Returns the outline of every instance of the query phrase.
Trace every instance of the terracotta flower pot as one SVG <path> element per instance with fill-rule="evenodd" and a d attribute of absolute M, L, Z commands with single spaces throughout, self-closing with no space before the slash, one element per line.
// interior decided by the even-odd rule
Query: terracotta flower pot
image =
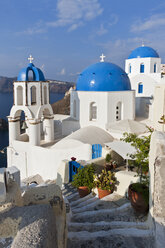
<path fill-rule="evenodd" d="M 98 193 L 99 199 L 101 199 L 106 196 L 112 193 L 112 191 L 110 190 L 103 190 L 99 188 L 98 189 Z"/>
<path fill-rule="evenodd" d="M 90 191 L 87 186 L 80 186 L 82 187 L 78 187 L 78 190 L 80 198 L 82 198 L 86 196 L 90 193 Z"/>
<path fill-rule="evenodd" d="M 144 213 L 143 214 L 148 212 L 149 206 L 149 204 L 145 201 L 143 196 L 141 192 L 136 192 L 136 191 L 132 189 L 131 184 L 128 189 L 128 196 L 132 206 L 136 212 L 140 213 Z"/>

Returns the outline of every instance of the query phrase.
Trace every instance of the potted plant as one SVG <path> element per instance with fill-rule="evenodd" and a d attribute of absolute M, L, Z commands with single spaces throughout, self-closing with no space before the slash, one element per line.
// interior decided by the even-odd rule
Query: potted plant
<path fill-rule="evenodd" d="M 139 137 L 138 138 L 136 134 L 131 134 L 125 133 L 124 136 L 123 140 L 127 142 L 130 142 L 135 148 L 136 146 L 137 152 L 134 154 L 130 154 L 130 158 L 131 156 L 133 158 L 135 162 L 135 166 L 137 167 L 137 174 L 140 178 L 140 182 L 129 185 L 128 192 L 128 196 L 130 200 L 132 206 L 135 210 L 136 211 L 140 213 L 145 213 L 148 211 L 149 207 L 149 179 L 148 175 L 149 163 L 149 157 L 150 141 L 151 135 L 153 131 L 152 128 L 148 128 L 150 132 L 150 135 L 146 137 Z"/>
<path fill-rule="evenodd" d="M 149 189 L 147 185 L 143 183 L 137 182 L 139 183 L 134 183 L 130 185 L 129 186 L 128 191 L 128 195 L 132 206 L 135 210 L 136 212 L 143 213 L 147 213 L 149 208 Z"/>
<path fill-rule="evenodd" d="M 116 162 L 112 160 L 112 158 L 110 154 L 107 154 L 105 158 L 105 167 L 107 171 L 110 170 L 114 170 L 116 168 L 117 164 Z"/>
<path fill-rule="evenodd" d="M 78 172 L 73 178 L 72 185 L 78 189 L 80 197 L 83 197 L 89 194 L 91 191 L 94 185 L 94 168 L 93 164 L 89 165 L 88 165 L 82 168 L 80 168 L 79 167 Z"/>
<path fill-rule="evenodd" d="M 108 170 L 108 172 L 105 168 L 104 171 L 103 169 L 100 175 L 96 175 L 95 178 L 94 184 L 96 188 L 97 186 L 99 198 L 100 199 L 110 194 L 114 191 L 115 187 L 116 183 L 117 185 L 117 180 L 115 176 L 115 173 Z"/>

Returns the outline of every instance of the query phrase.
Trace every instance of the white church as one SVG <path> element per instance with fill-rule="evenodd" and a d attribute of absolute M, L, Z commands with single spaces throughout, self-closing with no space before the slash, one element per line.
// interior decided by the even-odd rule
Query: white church
<path fill-rule="evenodd" d="M 157 52 L 151 48 L 146 46 L 142 46 L 135 49 L 125 61 L 125 71 L 115 64 L 103 61 L 105 56 L 100 56 L 101 60 L 98 63 L 91 65 L 80 74 L 77 81 L 76 88 L 70 91 L 70 116 L 54 115 L 49 100 L 49 82 L 45 80 L 43 72 L 33 64 L 33 59 L 30 55 L 28 66 L 20 71 L 17 79 L 14 83 L 14 102 L 8 117 L 9 127 L 9 146 L 7 150 L 8 167 L 15 166 L 20 170 L 22 179 L 35 174 L 40 174 L 44 180 L 57 178 L 57 172 L 62 161 L 66 159 L 69 160 L 74 156 L 79 160 L 92 160 L 93 146 L 99 144 L 103 147 L 106 142 L 112 141 L 114 137 L 109 134 L 109 128 L 112 123 L 116 123 L 121 120 L 135 120 L 136 116 L 146 118 L 153 118 L 153 99 L 155 86 L 164 83 L 161 72 L 161 60 Z M 55 135 L 60 132 L 61 140 Z M 22 117 L 24 113 L 24 121 L 22 122 Z M 22 130 L 22 123 L 24 128 Z"/>

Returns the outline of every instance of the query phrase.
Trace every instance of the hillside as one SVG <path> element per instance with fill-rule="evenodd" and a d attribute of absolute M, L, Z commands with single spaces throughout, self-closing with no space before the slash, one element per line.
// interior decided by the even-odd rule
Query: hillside
<path fill-rule="evenodd" d="M 69 115 L 70 113 L 70 94 L 67 95 L 62 99 L 57 102 L 53 103 L 52 106 L 54 114 L 60 114 Z"/>
<path fill-rule="evenodd" d="M 74 85 L 74 83 L 66 82 L 55 80 L 47 80 L 50 81 L 50 92 L 53 93 L 63 93 L 63 94 L 71 88 L 69 87 L 73 87 Z M 12 78 L 0 76 L 0 92 L 5 93 L 9 93 L 13 91 L 13 81 L 16 81 L 17 78 L 16 77 L 12 77 Z"/>

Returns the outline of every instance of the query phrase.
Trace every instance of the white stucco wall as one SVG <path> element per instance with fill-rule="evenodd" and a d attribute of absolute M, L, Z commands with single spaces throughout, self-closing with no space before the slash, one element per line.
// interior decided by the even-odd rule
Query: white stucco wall
<path fill-rule="evenodd" d="M 154 97 L 153 108 L 153 126 L 155 130 L 160 131 L 164 131 L 165 129 L 165 124 L 161 124 L 157 121 L 162 121 L 159 119 L 163 116 L 161 115 L 165 115 L 165 84 L 160 84 L 155 87 Z"/>
<path fill-rule="evenodd" d="M 140 65 L 143 64 L 144 64 L 145 68 L 145 70 L 143 74 L 155 74 L 152 76 L 158 79 L 160 77 L 161 65 L 161 59 L 159 58 L 154 58 L 148 57 L 146 58 L 140 58 L 126 59 L 125 62 L 125 69 L 126 73 L 128 73 L 129 77 L 132 73 L 132 75 L 136 75 L 136 74 L 140 73 Z M 156 73 L 154 73 L 154 64 L 157 64 L 157 69 Z M 129 71 L 129 65 L 131 65 L 131 74 Z"/>
<path fill-rule="evenodd" d="M 121 119 L 134 119 L 135 117 L 135 93 L 134 91 L 102 92 L 76 91 L 72 91 L 71 94 L 71 113 L 73 113 L 73 105 L 74 100 L 77 101 L 78 106 L 77 109 L 77 115 L 79 118 L 80 126 L 81 128 L 87 126 L 91 125 L 100 127 L 101 128 L 106 129 L 109 123 L 117 121 L 116 120 L 116 107 L 119 101 L 120 103 L 121 101 L 122 108 L 122 112 Z M 90 120 L 90 105 L 91 103 L 95 103 L 97 107 L 97 119 L 95 120 Z"/>
<path fill-rule="evenodd" d="M 57 170 L 62 160 L 66 159 L 70 160 L 72 156 L 73 157 L 76 157 L 78 161 L 79 160 L 87 160 L 91 159 L 92 155 L 92 152 L 91 145 L 87 144 L 82 144 L 78 146 L 73 148 L 71 145 L 67 148 L 63 149 L 53 149 L 45 148 L 37 146 L 33 146 L 26 142 L 14 141 L 13 144 L 13 148 L 9 147 L 8 148 L 8 167 L 12 166 L 16 166 L 20 171 L 21 175 L 21 179 L 37 174 L 40 174 L 43 178 L 44 180 L 51 179 L 56 179 L 57 175 Z"/>

